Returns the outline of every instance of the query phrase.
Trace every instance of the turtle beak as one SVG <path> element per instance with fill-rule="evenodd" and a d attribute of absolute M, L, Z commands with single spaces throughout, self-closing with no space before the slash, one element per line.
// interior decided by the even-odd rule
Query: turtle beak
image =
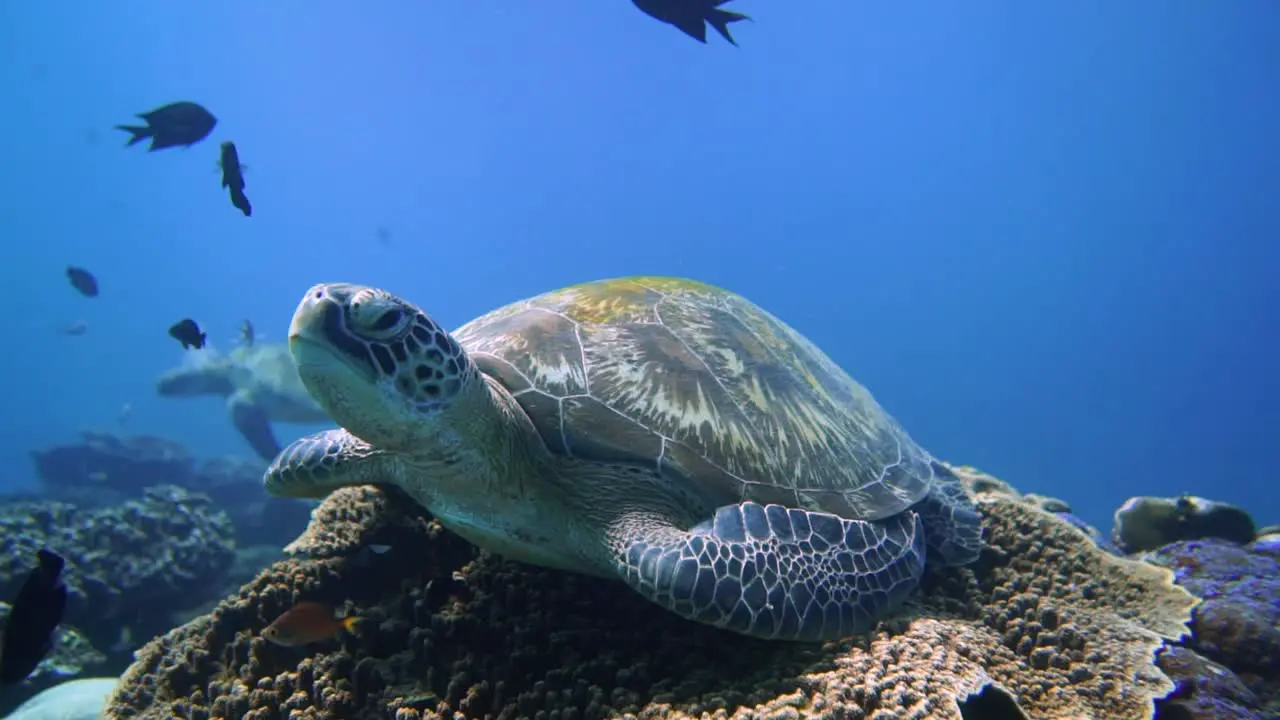
<path fill-rule="evenodd" d="M 337 359 L 370 383 L 377 381 L 377 371 L 367 345 L 352 335 L 344 321 L 344 304 L 352 296 L 351 285 L 329 283 L 313 286 L 302 298 L 291 320 L 288 337 L 291 352 L 300 369 L 305 364 L 315 363 L 328 364 Z"/>
<path fill-rule="evenodd" d="M 353 435 L 378 447 L 395 447 L 402 443 L 407 412 L 402 395 L 388 389 L 386 380 L 379 372 L 367 344 L 354 336 L 347 328 L 345 320 L 346 300 L 355 294 L 349 290 L 357 286 L 326 284 L 312 287 L 299 303 L 291 322 L 288 336 L 289 348 L 302 383 L 312 397 L 331 418 Z"/>

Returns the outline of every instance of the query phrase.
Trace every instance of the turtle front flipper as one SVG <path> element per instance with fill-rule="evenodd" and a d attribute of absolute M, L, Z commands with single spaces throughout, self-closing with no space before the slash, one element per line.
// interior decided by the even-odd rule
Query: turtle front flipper
<path fill-rule="evenodd" d="M 623 518 L 617 525 L 618 570 L 628 584 L 649 599 L 686 618 L 759 638 L 810 641 L 832 640 L 870 630 L 878 620 L 899 606 L 918 585 L 925 563 L 924 529 L 917 513 L 909 511 L 875 522 L 851 520 L 827 513 L 747 502 L 718 508 L 713 519 L 686 531 L 667 524 L 656 525 L 654 518 Z"/>
<path fill-rule="evenodd" d="M 275 458 L 264 475 L 264 488 L 268 494 L 279 497 L 321 499 L 339 487 L 377 483 L 390 472 L 388 456 L 342 429 L 332 429 L 300 438 L 289 445 Z"/>
<path fill-rule="evenodd" d="M 276 457 L 282 451 L 272 429 L 268 413 L 248 394 L 242 391 L 234 393 L 228 400 L 228 411 L 235 427 L 258 455 L 269 461 Z"/>

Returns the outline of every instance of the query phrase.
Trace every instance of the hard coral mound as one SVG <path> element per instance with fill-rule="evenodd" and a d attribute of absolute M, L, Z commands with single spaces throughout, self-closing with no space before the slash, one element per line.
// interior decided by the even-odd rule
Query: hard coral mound
<path fill-rule="evenodd" d="M 980 501 L 990 548 L 976 566 L 933 575 L 905 618 L 885 623 L 871 636 L 822 646 L 759 641 L 681 620 L 608 581 L 518 565 L 484 554 L 445 531 L 397 493 L 366 488 L 338 490 L 317 509 L 307 532 L 290 548 L 298 557 L 275 564 L 212 612 L 143 647 L 108 705 L 104 718 L 354 718 L 525 717 L 567 720 L 629 715 L 641 718 L 725 717 L 961 719 L 961 706 L 990 718 L 1148 718 L 1173 684 L 1153 663 L 1164 640 L 1183 636 L 1195 599 L 1174 585 L 1169 570 L 1107 555 L 1076 528 L 1034 507 L 989 494 Z M 302 650 L 272 646 L 259 637 L 262 629 L 296 600 L 348 603 L 365 620 L 356 636 Z M 368 544 L 390 544 L 392 550 L 369 561 Z"/>
<path fill-rule="evenodd" d="M 97 647 L 107 647 L 118 639 L 121 625 L 130 624 L 140 636 L 167 630 L 166 619 L 173 609 L 200 602 L 202 592 L 217 584 L 235 558 L 230 522 L 224 512 L 211 507 L 207 498 L 170 485 L 146 489 L 141 498 L 112 507 L 85 510 L 60 502 L 24 502 L 0 506 L 0 596 L 13 597 L 31 567 L 37 550 L 45 546 L 66 557 L 67 564 L 63 577 L 69 592 L 66 622 L 80 628 Z"/>

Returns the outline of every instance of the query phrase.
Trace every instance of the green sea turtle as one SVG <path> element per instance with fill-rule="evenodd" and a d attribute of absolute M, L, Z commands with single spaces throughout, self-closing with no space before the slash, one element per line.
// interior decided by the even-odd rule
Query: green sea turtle
<path fill-rule="evenodd" d="M 186 354 L 183 364 L 162 374 L 156 384 L 160 396 L 174 397 L 219 396 L 227 399 L 227 409 L 233 424 L 257 454 L 268 460 L 273 459 L 281 450 L 270 422 L 307 423 L 329 422 L 330 418 L 311 397 L 300 379 L 288 346 L 284 343 L 240 345 L 225 354 L 209 349 Z"/>
<path fill-rule="evenodd" d="M 302 382 L 341 427 L 297 440 L 274 461 L 263 479 L 269 494 L 317 498 L 340 486 L 385 482 L 401 487 L 454 532 L 481 547 L 516 560 L 624 581 L 643 596 L 686 618 L 757 637 L 817 641 L 863 632 L 901 603 L 918 584 L 926 563 L 967 564 L 981 549 L 980 519 L 956 476 L 913 442 L 868 393 L 807 339 L 740 295 L 688 279 L 637 277 L 577 285 L 502 307 L 449 334 L 418 307 L 383 290 L 344 284 L 318 284 L 305 294 L 292 319 L 289 342 Z"/>

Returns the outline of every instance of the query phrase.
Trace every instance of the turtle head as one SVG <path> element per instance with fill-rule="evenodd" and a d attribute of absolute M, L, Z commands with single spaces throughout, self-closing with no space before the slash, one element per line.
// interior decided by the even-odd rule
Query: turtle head
<path fill-rule="evenodd" d="M 313 286 L 303 297 L 294 314 L 289 331 L 289 346 L 301 380 L 312 397 L 335 421 L 357 437 L 374 446 L 390 450 L 413 447 L 438 436 L 443 428 L 442 416 L 462 392 L 481 384 L 478 370 L 452 336 L 418 307 L 384 290 L 343 283 L 329 283 Z"/>

